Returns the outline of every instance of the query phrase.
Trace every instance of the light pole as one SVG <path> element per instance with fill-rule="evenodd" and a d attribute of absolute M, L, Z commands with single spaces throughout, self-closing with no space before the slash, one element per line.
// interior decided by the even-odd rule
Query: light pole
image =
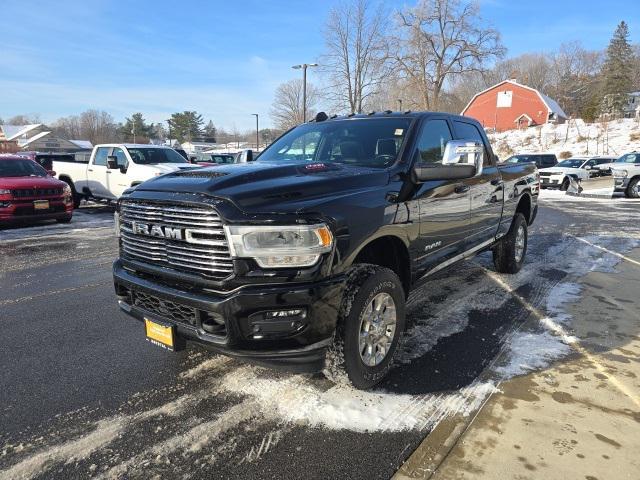
<path fill-rule="evenodd" d="M 253 115 L 256 119 L 256 150 L 258 153 L 259 149 L 259 114 L 255 113 L 251 115 Z"/>
<path fill-rule="evenodd" d="M 305 64 L 300 64 L 292 66 L 293 69 L 303 69 L 303 120 L 302 124 L 306 122 L 306 100 L 307 80 L 306 82 L 307 74 L 307 67 L 315 67 L 319 65 L 315 63 L 308 64 L 304 63 Z"/>
<path fill-rule="evenodd" d="M 166 121 L 168 125 L 168 133 L 169 139 L 168 137 L 169 142 L 169 146 L 171 146 L 171 121 L 172 120 L 168 119 Z"/>

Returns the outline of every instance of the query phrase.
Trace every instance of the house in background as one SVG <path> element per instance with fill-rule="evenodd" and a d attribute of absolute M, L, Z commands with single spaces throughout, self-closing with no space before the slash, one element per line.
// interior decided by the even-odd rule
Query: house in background
<path fill-rule="evenodd" d="M 535 89 L 519 83 L 513 78 L 499 83 L 475 95 L 462 112 L 462 114 L 476 119 L 487 129 L 491 129 L 499 132 L 514 129 L 520 129 L 548 123 L 564 123 L 568 117 L 557 102 Z"/>
<path fill-rule="evenodd" d="M 60 137 L 56 135 L 43 124 L 33 124 L 29 125 L 0 125 L 0 144 L 5 143 L 15 143 L 20 151 L 61 152 L 73 152 L 79 149 L 77 145 L 66 139 Z"/>

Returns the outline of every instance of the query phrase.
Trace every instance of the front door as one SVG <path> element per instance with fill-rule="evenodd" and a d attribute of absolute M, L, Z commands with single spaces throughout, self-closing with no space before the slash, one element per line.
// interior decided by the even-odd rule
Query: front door
<path fill-rule="evenodd" d="M 125 173 L 128 166 L 128 160 L 125 153 L 122 148 L 115 147 L 111 153 L 111 156 L 115 156 L 117 159 L 118 169 L 109 169 L 107 172 L 108 189 L 112 198 L 119 198 L 126 189 L 130 187 L 129 179 Z"/>
<path fill-rule="evenodd" d="M 423 183 L 418 186 L 415 198 L 419 201 L 420 235 L 418 245 L 417 270 L 426 271 L 434 265 L 463 251 L 465 238 L 469 225 L 470 201 L 468 180 L 436 180 Z M 430 117 L 422 126 L 417 142 L 417 163 L 442 163 L 445 145 L 453 138 L 449 123 L 445 118 Z"/>
<path fill-rule="evenodd" d="M 468 238 L 468 247 L 476 246 L 485 241 L 489 241 L 496 236 L 502 215 L 504 189 L 501 175 L 498 169 L 487 141 L 475 124 L 454 120 L 453 124 L 456 131 L 456 138 L 460 140 L 466 140 L 478 142 L 484 146 L 484 161 L 482 173 L 468 180 L 468 184 L 470 188 L 470 234 Z"/>
<path fill-rule="evenodd" d="M 109 195 L 107 183 L 107 158 L 111 149 L 110 147 L 98 147 L 93 162 L 87 166 L 87 185 L 92 195 L 102 198 L 110 198 Z"/>

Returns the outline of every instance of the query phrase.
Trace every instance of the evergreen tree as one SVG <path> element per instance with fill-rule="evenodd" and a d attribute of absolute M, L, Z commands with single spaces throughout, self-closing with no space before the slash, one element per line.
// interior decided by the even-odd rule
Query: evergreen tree
<path fill-rule="evenodd" d="M 627 101 L 627 94 L 630 92 L 633 85 L 633 63 L 634 57 L 632 48 L 629 42 L 629 32 L 627 23 L 622 21 L 616 29 L 608 47 L 606 53 L 606 59 L 601 71 L 603 90 L 603 96 L 602 113 L 614 115 L 620 115 L 624 106 Z"/>
<path fill-rule="evenodd" d="M 180 142 L 189 141 L 202 135 L 202 126 L 204 123 L 202 116 L 195 111 L 183 111 L 185 112 L 172 114 L 170 121 L 171 134 L 171 138 L 176 139 Z"/>
<path fill-rule="evenodd" d="M 214 142 L 216 138 L 216 132 L 217 134 L 216 128 L 211 120 L 209 120 L 203 131 L 204 135 L 209 139 L 213 139 Z"/>
<path fill-rule="evenodd" d="M 133 114 L 130 118 L 126 118 L 124 123 L 119 129 L 122 137 L 127 141 L 132 141 L 138 143 L 148 143 L 149 139 L 153 137 L 153 124 L 146 124 L 142 113 L 138 112 Z"/>

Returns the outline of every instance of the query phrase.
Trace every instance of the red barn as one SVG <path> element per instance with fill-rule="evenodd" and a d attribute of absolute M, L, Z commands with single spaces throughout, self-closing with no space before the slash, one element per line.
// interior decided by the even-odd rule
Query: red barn
<path fill-rule="evenodd" d="M 477 119 L 486 128 L 502 131 L 550 123 L 564 123 L 567 117 L 563 110 L 555 101 L 533 88 L 518 83 L 514 80 L 505 80 L 475 95 L 461 114 Z"/>

